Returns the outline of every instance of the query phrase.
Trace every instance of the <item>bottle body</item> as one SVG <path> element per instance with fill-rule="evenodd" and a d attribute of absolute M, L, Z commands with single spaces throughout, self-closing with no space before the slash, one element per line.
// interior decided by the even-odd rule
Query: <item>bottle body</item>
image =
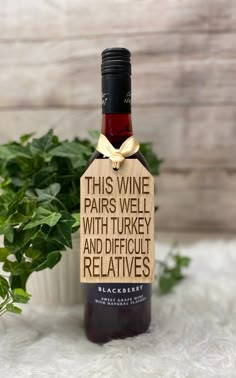
<path fill-rule="evenodd" d="M 85 294 L 85 306 L 84 321 L 86 334 L 89 340 L 98 343 L 104 343 L 116 338 L 124 338 L 138 335 L 147 331 L 149 327 L 151 319 L 151 284 L 133 284 L 123 283 L 119 284 L 109 283 L 84 284 Z M 137 159 L 146 167 L 146 163 L 141 153 L 138 152 L 131 157 Z M 96 152 L 92 158 L 90 164 L 95 159 L 103 158 L 102 155 Z M 128 297 L 130 301 L 126 302 Z"/>
<path fill-rule="evenodd" d="M 88 338 L 92 341 L 98 343 L 103 343 L 116 338 L 124 338 L 137 335 L 146 332 L 150 324 L 151 316 L 151 284 L 109 283 L 101 283 L 97 284 L 84 284 L 85 298 L 85 311 L 84 315 L 85 331 Z M 102 84 L 103 92 L 103 112 L 102 127 L 101 131 L 115 148 L 119 148 L 124 141 L 132 135 L 131 110 L 130 98 L 131 90 L 130 75 L 116 75 L 115 80 L 113 74 L 111 78 L 110 71 L 109 76 L 105 75 L 105 79 Z M 140 151 L 127 158 L 132 159 L 137 159 L 148 169 L 147 164 Z M 91 164 L 93 160 L 104 158 L 99 152 L 95 151 L 89 163 Z M 112 62 L 114 65 L 114 58 Z"/>

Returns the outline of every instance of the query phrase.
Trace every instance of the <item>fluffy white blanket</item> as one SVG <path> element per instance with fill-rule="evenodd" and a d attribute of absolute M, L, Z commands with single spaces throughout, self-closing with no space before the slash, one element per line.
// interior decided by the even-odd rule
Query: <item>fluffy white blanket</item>
<path fill-rule="evenodd" d="M 182 249 L 183 253 L 192 257 L 193 261 L 188 271 L 188 278 L 181 283 L 172 294 L 159 298 L 153 294 L 152 323 L 149 333 L 130 339 L 113 341 L 103 346 L 98 346 L 87 341 L 84 335 L 82 324 L 82 307 L 66 308 L 47 308 L 31 306 L 25 306 L 23 316 L 7 315 L 0 320 L 0 378 L 24 378 L 31 377 L 35 378 L 50 377 L 112 378 L 155 377 L 185 378 L 218 377 L 231 378 L 236 377 L 236 241 L 226 242 L 202 242 Z M 159 245 L 159 254 L 165 255 L 168 246 Z"/>

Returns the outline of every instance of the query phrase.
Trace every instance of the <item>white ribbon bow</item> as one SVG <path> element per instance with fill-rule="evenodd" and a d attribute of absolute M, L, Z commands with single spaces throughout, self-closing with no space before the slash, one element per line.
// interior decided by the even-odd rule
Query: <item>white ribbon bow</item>
<path fill-rule="evenodd" d="M 102 134 L 100 134 L 100 135 L 96 149 L 99 152 L 110 159 L 112 163 L 113 168 L 118 169 L 125 158 L 131 156 L 137 152 L 139 150 L 140 146 L 138 141 L 132 136 L 131 136 L 125 140 L 119 149 L 114 148 L 113 146 L 106 137 Z"/>

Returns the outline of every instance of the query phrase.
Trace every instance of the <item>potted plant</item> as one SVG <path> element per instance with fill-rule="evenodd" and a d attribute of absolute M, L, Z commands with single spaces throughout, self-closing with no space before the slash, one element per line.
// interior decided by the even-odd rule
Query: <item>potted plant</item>
<path fill-rule="evenodd" d="M 51 130 L 41 138 L 33 138 L 32 134 L 22 136 L 18 142 L 11 142 L 0 146 L 0 233 L 3 237 L 3 244 L 0 250 L 0 261 L 2 265 L 2 274 L 0 274 L 0 296 L 2 300 L 0 304 L 0 315 L 7 311 L 18 313 L 22 311 L 14 304 L 28 302 L 30 296 L 27 291 L 32 292 L 35 301 L 62 304 L 75 304 L 81 300 L 81 293 L 79 281 L 79 250 L 78 233 L 80 218 L 80 178 L 86 168 L 89 159 L 95 148 L 94 141 L 77 139 L 70 141 L 61 141 Z M 154 153 L 150 143 L 142 143 L 140 149 L 148 162 L 152 175 L 158 175 L 161 162 Z M 92 132 L 90 136 L 96 138 L 97 134 Z"/>

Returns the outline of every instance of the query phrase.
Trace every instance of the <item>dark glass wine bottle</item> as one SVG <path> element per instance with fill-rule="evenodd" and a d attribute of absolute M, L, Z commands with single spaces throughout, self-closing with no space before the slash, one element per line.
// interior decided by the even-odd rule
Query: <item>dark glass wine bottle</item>
<path fill-rule="evenodd" d="M 103 343 L 115 338 L 123 338 L 136 335 L 146 332 L 149 326 L 151 317 L 151 284 L 103 283 L 97 284 L 85 284 L 85 312 L 84 316 L 86 336 L 92 341 L 98 343 Z M 121 48 L 110 48 L 102 51 L 102 108 L 103 112 L 101 132 L 105 135 L 115 148 L 119 148 L 124 141 L 132 135 L 131 108 L 131 74 L 130 53 L 127 49 Z M 128 158 L 133 158 L 137 159 L 147 168 L 146 162 L 140 151 Z M 95 159 L 104 158 L 97 150 L 92 157 L 90 163 Z M 105 304 L 101 304 L 103 298 L 107 298 Z"/>

